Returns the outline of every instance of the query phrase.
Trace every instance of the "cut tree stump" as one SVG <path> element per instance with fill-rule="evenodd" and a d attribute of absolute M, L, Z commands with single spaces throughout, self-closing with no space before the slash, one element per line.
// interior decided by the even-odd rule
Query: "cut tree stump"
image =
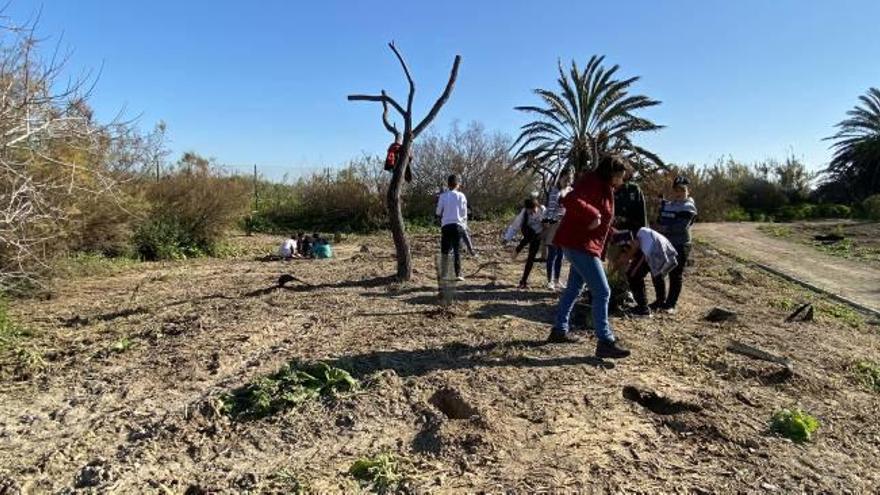
<path fill-rule="evenodd" d="M 711 322 L 716 322 L 735 321 L 738 316 L 736 312 L 724 308 L 718 307 L 714 307 L 704 318 L 705 320 Z"/>

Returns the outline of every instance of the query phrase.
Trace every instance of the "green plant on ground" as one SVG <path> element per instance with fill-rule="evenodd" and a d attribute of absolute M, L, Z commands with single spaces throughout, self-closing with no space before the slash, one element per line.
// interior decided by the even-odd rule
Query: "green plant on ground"
<path fill-rule="evenodd" d="M 383 453 L 375 456 L 362 458 L 355 461 L 349 470 L 350 475 L 363 482 L 370 483 L 373 487 L 379 491 L 385 491 L 394 486 L 403 478 L 399 472 L 399 465 L 395 456 L 390 453 Z"/>
<path fill-rule="evenodd" d="M 278 371 L 270 376 L 262 377 L 221 397 L 224 412 L 234 418 L 251 419 L 258 419 L 320 397 L 332 397 L 359 389 L 359 382 L 346 371 L 323 363 L 307 364 L 293 362 L 284 366 Z"/>
<path fill-rule="evenodd" d="M 768 304 L 773 308 L 787 311 L 797 309 L 795 308 L 799 305 L 791 299 L 786 297 L 786 298 L 771 299 Z"/>
<path fill-rule="evenodd" d="M 813 434 L 819 429 L 820 425 L 818 419 L 798 408 L 783 409 L 775 413 L 771 420 L 771 430 L 774 432 L 799 443 L 811 440 Z"/>
<path fill-rule="evenodd" d="M 311 492 L 311 489 L 307 482 L 303 481 L 298 473 L 285 469 L 281 469 L 268 476 L 268 479 L 272 485 L 271 488 L 276 488 L 278 493 L 283 493 L 289 495 L 304 495 Z"/>
<path fill-rule="evenodd" d="M 854 371 L 859 380 L 867 387 L 875 392 L 880 393 L 880 363 L 872 361 L 860 361 L 854 365 Z"/>
<path fill-rule="evenodd" d="M 792 237 L 793 231 L 790 226 L 774 225 L 762 225 L 758 227 L 758 230 L 773 237 L 784 238 Z"/>
<path fill-rule="evenodd" d="M 124 255 L 111 257 L 100 253 L 95 253 L 79 252 L 60 259 L 54 265 L 55 273 L 60 276 L 66 277 L 97 276 L 113 275 L 126 269 L 137 265 L 138 261 L 133 252 L 130 256 Z"/>
<path fill-rule="evenodd" d="M 821 314 L 833 318 L 842 322 L 853 328 L 858 328 L 865 324 L 865 318 L 859 313 L 847 306 L 840 304 L 826 303 L 818 306 L 817 311 Z"/>
<path fill-rule="evenodd" d="M 110 345 L 109 349 L 114 352 L 118 353 L 122 353 L 126 351 L 135 345 L 135 342 L 130 340 L 128 337 L 123 337 Z"/>
<path fill-rule="evenodd" d="M 15 323 L 9 315 L 6 301 L 0 296 L 0 351 L 8 349 L 13 349 L 17 347 L 19 343 L 23 338 L 32 336 L 31 332 Z"/>

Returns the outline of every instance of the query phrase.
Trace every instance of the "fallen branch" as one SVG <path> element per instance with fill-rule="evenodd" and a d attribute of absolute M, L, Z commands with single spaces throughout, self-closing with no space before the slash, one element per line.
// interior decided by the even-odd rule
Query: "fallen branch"
<path fill-rule="evenodd" d="M 802 321 L 812 321 L 814 316 L 812 304 L 807 303 L 800 306 L 799 308 L 786 318 L 785 322 L 790 323 L 797 319 L 800 314 L 803 313 Z"/>
<path fill-rule="evenodd" d="M 729 352 L 746 356 L 755 359 L 770 362 L 784 366 L 789 372 L 793 373 L 793 365 L 790 359 L 772 354 L 752 346 L 736 341 L 732 341 L 725 349 Z"/>

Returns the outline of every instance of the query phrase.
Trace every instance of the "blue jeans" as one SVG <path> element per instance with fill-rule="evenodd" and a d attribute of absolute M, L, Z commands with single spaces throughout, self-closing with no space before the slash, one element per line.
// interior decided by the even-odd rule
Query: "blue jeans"
<path fill-rule="evenodd" d="M 592 299 L 592 313 L 596 337 L 600 340 L 613 342 L 615 338 L 608 319 L 608 306 L 610 298 L 610 288 L 600 259 L 584 251 L 573 249 L 563 248 L 563 253 L 570 263 L 570 270 L 567 287 L 560 299 L 556 320 L 553 332 L 560 334 L 567 334 L 569 330 L 571 312 L 585 284 L 589 288 Z"/>
<path fill-rule="evenodd" d="M 561 248 L 551 245 L 547 245 L 547 255 L 546 268 L 548 282 L 557 282 L 560 277 L 563 258 L 563 252 Z"/>

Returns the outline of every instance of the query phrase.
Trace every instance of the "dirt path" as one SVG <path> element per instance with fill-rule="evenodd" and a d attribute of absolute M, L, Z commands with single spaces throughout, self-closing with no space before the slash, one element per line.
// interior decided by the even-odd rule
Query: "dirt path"
<path fill-rule="evenodd" d="M 696 226 L 696 238 L 712 243 L 722 249 L 770 267 L 872 309 L 880 312 L 880 269 L 863 262 L 849 260 L 819 252 L 811 247 L 768 236 L 758 230 L 758 223 L 701 223 Z"/>

